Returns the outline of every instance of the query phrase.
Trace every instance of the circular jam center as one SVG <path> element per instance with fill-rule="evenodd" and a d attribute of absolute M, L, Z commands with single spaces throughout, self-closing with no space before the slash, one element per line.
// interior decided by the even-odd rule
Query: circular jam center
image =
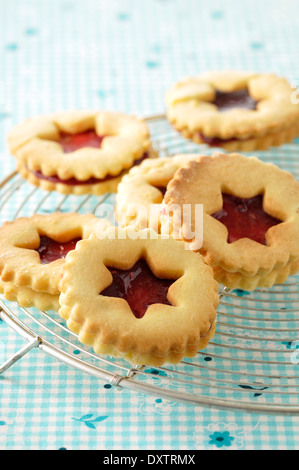
<path fill-rule="evenodd" d="M 228 244 L 242 238 L 248 238 L 262 244 L 266 245 L 265 235 L 269 228 L 282 222 L 268 214 L 263 210 L 263 196 L 261 195 L 252 198 L 246 199 L 226 194 L 223 194 L 223 208 L 212 216 L 225 225 L 228 230 Z"/>
<path fill-rule="evenodd" d="M 36 251 L 39 253 L 41 262 L 43 264 L 48 264 L 55 261 L 59 259 L 65 258 L 68 253 L 76 248 L 77 242 L 81 240 L 80 238 L 76 239 L 70 241 L 65 243 L 61 243 L 57 242 L 50 238 L 46 236 L 40 236 L 40 246 Z"/>
<path fill-rule="evenodd" d="M 84 132 L 75 134 L 61 133 L 60 136 L 59 142 L 63 149 L 64 153 L 70 153 L 82 148 L 87 147 L 97 148 L 101 148 L 102 142 L 106 136 L 98 136 L 94 130 L 89 130 Z"/>
<path fill-rule="evenodd" d="M 219 112 L 223 112 L 228 111 L 235 108 L 241 108 L 251 110 L 256 110 L 257 106 L 257 101 L 252 98 L 249 94 L 248 89 L 242 89 L 237 91 L 229 92 L 224 92 L 217 90 L 215 99 L 213 102 L 218 108 Z"/>
<path fill-rule="evenodd" d="M 171 305 L 167 298 L 168 289 L 174 281 L 170 280 L 157 278 L 150 270 L 145 260 L 141 259 L 130 270 L 123 270 L 107 267 L 111 273 L 113 278 L 113 283 L 100 294 L 105 296 L 121 298 L 127 301 L 135 317 L 139 319 L 144 316 L 149 306 L 156 303 L 168 305 Z"/>
<path fill-rule="evenodd" d="M 257 108 L 258 101 L 252 98 L 249 93 L 246 88 L 231 92 L 224 92 L 217 90 L 215 98 L 213 102 L 217 107 L 219 112 L 225 112 L 234 109 L 238 108 L 250 110 L 256 110 Z M 236 138 L 224 139 L 217 137 L 210 137 L 206 136 L 202 133 L 199 133 L 199 136 L 202 141 L 208 145 L 214 147 L 221 147 L 224 143 L 228 143 L 238 141 L 240 140 Z"/>

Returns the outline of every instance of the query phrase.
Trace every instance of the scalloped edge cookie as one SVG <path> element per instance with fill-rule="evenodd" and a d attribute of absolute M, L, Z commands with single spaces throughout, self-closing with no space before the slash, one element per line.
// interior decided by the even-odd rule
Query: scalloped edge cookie
<path fill-rule="evenodd" d="M 158 188 L 166 188 L 169 182 L 179 168 L 187 164 L 190 160 L 194 160 L 200 157 L 196 154 L 185 155 L 181 154 L 170 157 L 162 157 L 152 160 L 145 160 L 140 166 L 132 168 L 119 184 L 116 196 L 116 218 L 119 227 L 134 226 L 139 229 L 151 228 L 160 233 L 160 211 L 162 207 L 163 195 Z"/>
<path fill-rule="evenodd" d="M 1 244 L 0 251 L 0 281 L 12 284 L 16 287 L 26 287 L 36 292 L 42 292 L 53 295 L 59 295 L 60 293 L 58 286 L 62 276 L 62 270 L 65 260 L 61 259 L 45 265 L 41 264 L 39 254 L 35 250 L 39 247 L 40 241 L 40 236 L 47 236 L 59 242 L 64 243 L 79 237 L 88 238 L 90 234 L 104 229 L 112 225 L 107 220 L 99 219 L 95 216 L 91 214 L 66 213 L 55 213 L 48 215 L 44 215 L 36 214 L 28 218 L 24 217 L 15 220 L 11 222 L 4 223 L 0 229 Z"/>
<path fill-rule="evenodd" d="M 165 362 L 178 362 L 184 357 L 193 357 L 200 347 L 205 347 L 215 331 L 216 311 L 219 302 L 218 285 L 214 278 L 212 269 L 204 262 L 203 258 L 186 249 L 185 244 L 172 239 L 164 240 L 151 229 L 136 231 L 132 226 L 121 230 L 114 227 L 105 231 L 105 236 L 100 239 L 94 234 L 87 240 L 80 241 L 75 249 L 66 256 L 63 278 L 60 284 L 60 300 L 61 308 L 59 313 L 67 322 L 68 328 L 77 334 L 80 341 L 93 347 L 96 353 L 117 355 L 137 364 L 161 365 Z M 152 304 L 142 319 L 137 319 L 126 301 L 120 298 L 101 296 L 100 293 L 112 283 L 112 276 L 106 266 L 112 266 L 122 269 L 129 269 L 141 258 L 145 258 L 155 276 L 177 280 L 169 288 L 168 297 L 172 305 Z"/>
<path fill-rule="evenodd" d="M 8 135 L 8 146 L 12 155 L 16 158 L 18 171 L 33 184 L 47 190 L 56 190 L 63 193 L 84 194 L 88 192 L 96 194 L 103 194 L 107 190 L 115 192 L 120 177 L 148 152 L 148 158 L 154 158 L 158 155 L 151 146 L 149 131 L 145 120 L 127 114 L 105 111 L 99 111 L 78 110 L 76 111 L 68 111 L 30 118 L 13 128 Z M 58 141 L 61 132 L 73 134 L 84 132 L 93 128 L 97 134 L 105 136 L 100 149 L 88 147 L 81 148 L 73 152 L 65 153 Z M 63 181 L 74 179 L 80 181 L 78 185 L 63 184 Z M 56 177 L 62 180 L 58 183 L 44 179 Z M 104 180 L 92 184 L 88 183 L 91 179 Z M 43 177 L 38 177 L 38 173 L 42 173 Z M 80 183 L 87 181 L 86 185 Z"/>
<path fill-rule="evenodd" d="M 255 157 L 248 157 L 238 154 L 227 155 L 217 153 L 211 156 L 201 157 L 197 162 L 193 161 L 184 167 L 178 170 L 175 176 L 168 186 L 168 190 L 164 197 L 165 209 L 161 217 L 162 225 L 162 233 L 166 234 L 170 233 L 178 239 L 183 238 L 189 227 L 185 227 L 180 218 L 176 215 L 176 211 L 184 204 L 203 204 L 203 244 L 198 251 L 204 256 L 207 263 L 213 267 L 217 281 L 226 282 L 232 288 L 245 287 L 242 277 L 247 281 L 246 289 L 249 290 L 256 285 L 262 286 L 263 282 L 268 286 L 282 278 L 289 268 L 293 271 L 299 258 L 299 184 L 290 173 L 283 171 L 271 163 L 265 163 Z M 267 247 L 247 238 L 243 238 L 231 243 L 227 242 L 228 230 L 222 223 L 211 216 L 222 208 L 222 190 L 242 198 L 250 198 L 260 194 L 265 195 L 263 200 L 265 211 L 283 222 L 270 228 L 266 235 Z M 195 230 L 194 217 L 191 221 L 191 231 Z"/>
<path fill-rule="evenodd" d="M 186 137 L 191 139 L 198 143 L 207 143 L 209 139 L 220 139 L 219 146 L 229 151 L 239 150 L 243 151 L 264 150 L 272 146 L 278 146 L 291 141 L 299 135 L 299 105 L 290 101 L 293 91 L 291 86 L 285 78 L 269 73 L 257 73 L 234 70 L 205 72 L 195 77 L 189 77 L 175 84 L 166 94 L 165 99 L 168 119 L 174 127 Z M 224 112 L 219 112 L 217 107 L 213 103 L 217 91 L 228 92 L 236 91 L 244 88 L 248 89 L 250 96 L 258 102 L 256 111 L 237 108 Z"/>
<path fill-rule="evenodd" d="M 37 309 L 43 311 L 53 311 L 58 312 L 60 307 L 59 300 L 59 295 L 52 295 L 47 293 L 41 292 L 37 292 L 27 287 L 17 287 L 9 282 L 4 282 L 0 281 L 0 293 L 3 294 L 5 299 L 12 302 L 17 302 L 20 307 L 29 308 L 35 307 Z"/>

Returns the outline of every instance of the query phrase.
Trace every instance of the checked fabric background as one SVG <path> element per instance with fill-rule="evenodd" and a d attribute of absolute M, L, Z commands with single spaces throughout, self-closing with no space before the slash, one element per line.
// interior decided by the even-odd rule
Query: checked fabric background
<path fill-rule="evenodd" d="M 20 0 L 0 0 L 0 170 L 1 180 L 15 169 L 15 163 L 6 148 L 6 135 L 10 128 L 29 116 L 72 108 L 98 108 L 122 111 L 146 116 L 164 113 L 164 91 L 175 81 L 204 70 L 230 68 L 273 72 L 286 77 L 295 85 L 299 87 L 299 6 L 297 0 L 168 0 Z M 33 350 L 0 377 L 0 449 L 72 449 L 222 449 L 296 449 L 299 445 L 299 417 L 270 416 L 205 409 L 127 390 L 120 391 L 97 379 L 72 368 L 38 350 Z M 24 345 L 26 341 L 0 320 L 0 365 Z"/>

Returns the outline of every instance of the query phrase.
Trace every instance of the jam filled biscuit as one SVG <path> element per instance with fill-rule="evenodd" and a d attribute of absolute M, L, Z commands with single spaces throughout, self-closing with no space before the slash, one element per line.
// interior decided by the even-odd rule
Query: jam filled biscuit
<path fill-rule="evenodd" d="M 31 289 L 27 287 L 18 287 L 13 284 L 9 282 L 4 282 L 0 281 L 0 293 L 3 294 L 5 299 L 13 302 L 17 302 L 21 307 L 28 308 L 34 307 L 42 311 L 49 311 L 51 310 L 56 312 L 60 309 L 59 299 L 59 295 L 53 295 L 43 292 L 38 292 Z"/>
<path fill-rule="evenodd" d="M 204 73 L 193 78 L 188 78 L 174 85 L 166 94 L 166 105 L 168 118 L 175 128 L 186 137 L 198 143 L 205 143 L 212 147 L 221 147 L 229 151 L 241 150 L 246 152 L 254 150 L 263 150 L 273 146 L 279 146 L 299 136 L 299 104 L 291 101 L 293 90 L 287 80 L 272 74 L 261 74 L 238 71 L 213 71 Z"/>
<path fill-rule="evenodd" d="M 1 246 L 0 251 L 0 290 L 7 300 L 17 301 L 23 307 L 34 306 L 42 310 L 55 309 L 59 306 L 58 299 L 60 292 L 58 286 L 62 276 L 62 269 L 67 253 L 75 249 L 78 241 L 89 237 L 91 233 L 104 229 L 111 225 L 108 221 L 100 220 L 92 214 L 82 215 L 74 213 L 65 214 L 61 213 L 55 213 L 50 215 L 41 215 L 37 214 L 29 218 L 20 218 L 12 222 L 6 222 L 0 229 Z"/>
<path fill-rule="evenodd" d="M 151 228 L 158 232 L 160 231 L 160 212 L 164 195 L 168 184 L 178 169 L 188 163 L 190 160 L 198 158 L 198 155 L 189 154 L 191 155 L 178 155 L 171 157 L 166 157 L 146 160 L 140 165 L 131 169 L 128 174 L 124 176 L 118 187 L 116 198 L 116 216 L 119 228 L 131 225 L 139 229 Z"/>
<path fill-rule="evenodd" d="M 213 268 L 216 280 L 228 287 L 252 290 L 258 287 L 270 287 L 274 284 L 285 282 L 289 275 L 296 273 L 299 269 L 299 184 L 290 173 L 283 171 L 271 163 L 264 163 L 254 157 L 246 157 L 239 154 L 215 154 L 210 157 L 206 156 L 191 162 L 183 168 L 179 169 L 170 183 L 164 199 L 165 205 L 162 219 L 162 233 L 169 233 L 176 238 L 182 238 L 188 227 L 184 227 L 184 222 L 177 212 L 183 204 L 190 204 L 192 209 L 197 204 L 203 204 L 203 244 L 197 251 L 203 255 L 207 263 Z M 194 210 L 191 210 L 191 232 L 195 228 Z"/>
<path fill-rule="evenodd" d="M 137 231 L 133 226 L 122 229 L 113 227 L 106 230 L 105 235 L 101 239 L 94 234 L 87 240 L 80 241 L 76 249 L 67 255 L 60 287 L 60 316 L 67 320 L 67 326 L 78 335 L 80 341 L 93 347 L 96 353 L 123 357 L 135 364 L 149 364 L 158 366 L 166 362 L 178 362 L 184 357 L 193 357 L 198 350 L 206 347 L 215 330 L 216 310 L 218 303 L 218 285 L 213 276 L 213 271 L 204 261 L 202 257 L 187 249 L 184 243 L 169 239 L 164 239 L 151 229 Z"/>
<path fill-rule="evenodd" d="M 144 121 L 124 114 L 105 111 L 68 111 L 29 119 L 12 129 L 8 137 L 8 143 L 11 153 L 16 157 L 18 170 L 23 177 L 36 186 L 48 191 L 54 190 L 66 194 L 83 194 L 90 193 L 98 195 L 108 192 L 115 192 L 122 176 L 132 167 L 140 164 L 143 160 L 157 156 L 151 147 L 148 129 Z"/>

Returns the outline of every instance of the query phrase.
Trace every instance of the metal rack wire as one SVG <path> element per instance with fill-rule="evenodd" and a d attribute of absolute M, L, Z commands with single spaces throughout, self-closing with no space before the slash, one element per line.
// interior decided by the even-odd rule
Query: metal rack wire
<path fill-rule="evenodd" d="M 121 389 L 126 388 L 176 401 L 215 408 L 264 413 L 299 414 L 299 275 L 290 278 L 285 284 L 275 286 L 270 290 L 259 289 L 252 293 L 233 291 L 221 287 L 216 334 L 206 350 L 198 352 L 196 358 L 184 360 L 176 366 L 168 364 L 159 368 L 132 366 L 124 360 L 96 355 L 90 348 L 83 346 L 55 312 L 42 312 L 35 309 L 26 309 L 0 298 L 0 318 L 28 341 L 24 347 L 0 366 L 1 375 L 23 356 L 34 348 L 38 348 L 69 365 L 103 380 Z M 108 194 L 102 197 L 86 196 L 66 196 L 56 193 L 45 192 L 28 184 L 17 173 L 13 173 L 0 186 L 0 222 L 34 214 L 58 211 L 101 214 L 101 206 L 106 203 L 114 204 L 114 195 Z M 153 142 L 161 156 L 183 153 L 210 153 L 215 150 L 186 141 L 170 127 L 164 116 L 155 116 L 147 119 Z M 299 176 L 298 145 L 294 144 L 264 152 L 257 156 L 267 161 L 271 161 Z M 107 216 L 113 221 L 113 211 Z"/>

